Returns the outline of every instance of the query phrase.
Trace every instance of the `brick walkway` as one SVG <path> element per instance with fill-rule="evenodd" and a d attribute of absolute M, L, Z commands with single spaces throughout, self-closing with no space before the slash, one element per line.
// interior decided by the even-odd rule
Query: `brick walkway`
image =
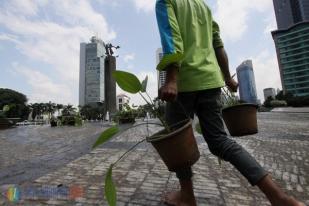
<path fill-rule="evenodd" d="M 259 115 L 259 134 L 235 139 L 253 155 L 266 169 L 272 173 L 274 179 L 290 194 L 309 205 L 309 114 L 282 114 L 264 113 Z M 134 129 L 114 139 L 104 146 L 71 162 L 65 166 L 24 185 L 29 184 L 39 186 L 56 186 L 60 184 L 64 186 L 78 185 L 84 187 L 84 196 L 75 200 L 60 199 L 48 200 L 31 200 L 20 202 L 20 205 L 107 205 L 103 198 L 104 176 L 109 165 L 125 152 L 127 148 L 144 137 L 147 131 L 139 129 Z M 114 170 L 114 177 L 118 191 L 118 200 L 117 205 L 164 205 L 160 200 L 162 194 L 178 187 L 177 180 L 174 174 L 168 172 L 166 168 L 152 147 L 145 142 L 132 153 L 122 160 Z M 195 192 L 199 205 L 206 205 L 217 206 L 222 205 L 233 206 L 237 205 L 250 206 L 257 206 L 270 205 L 262 194 L 255 187 L 251 187 L 245 179 L 228 163 L 224 162 L 220 168 L 216 158 L 209 151 L 201 136 L 197 135 L 201 157 L 194 167 L 195 174 L 194 178 Z M 8 204 L 2 196 L 0 204 Z M 152 133 L 159 128 L 151 128 Z"/>

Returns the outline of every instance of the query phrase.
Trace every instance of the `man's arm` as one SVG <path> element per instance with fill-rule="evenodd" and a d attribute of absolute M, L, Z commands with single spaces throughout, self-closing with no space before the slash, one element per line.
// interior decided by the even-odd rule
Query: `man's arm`
<path fill-rule="evenodd" d="M 180 67 L 175 64 L 172 64 L 168 66 L 166 70 L 166 81 L 164 85 L 159 89 L 159 97 L 161 100 L 168 101 L 173 101 L 176 99 L 178 91 L 177 86 L 177 76 L 179 68 Z"/>
<path fill-rule="evenodd" d="M 166 101 L 171 101 L 175 100 L 178 92 L 177 87 L 177 76 L 183 52 L 183 43 L 179 28 L 178 22 L 175 13 L 171 0 L 157 0 L 156 5 L 156 13 L 157 21 L 161 39 L 162 47 L 164 55 L 158 67 L 159 70 L 165 70 L 167 73 L 165 85 L 162 86 L 159 91 L 159 98 Z"/>
<path fill-rule="evenodd" d="M 231 77 L 229 69 L 229 64 L 227 55 L 225 50 L 224 47 L 217 47 L 219 48 L 215 48 L 215 52 L 217 60 L 223 75 L 224 79 L 225 82 L 229 89 L 233 92 L 237 92 L 238 84 L 235 80 Z"/>
<path fill-rule="evenodd" d="M 224 78 L 225 83 L 232 92 L 237 92 L 238 84 L 235 80 L 231 77 L 229 69 L 229 64 L 228 57 L 224 48 L 224 45 L 220 36 L 220 31 L 219 26 L 214 20 L 213 23 L 213 45 L 218 63 Z"/>

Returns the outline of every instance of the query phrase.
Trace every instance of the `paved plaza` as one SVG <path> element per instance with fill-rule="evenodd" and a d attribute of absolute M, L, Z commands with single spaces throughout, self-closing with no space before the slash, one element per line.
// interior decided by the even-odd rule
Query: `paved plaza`
<path fill-rule="evenodd" d="M 107 168 L 131 146 L 142 139 L 149 133 L 153 133 L 161 129 L 157 127 L 150 127 L 148 131 L 144 128 L 135 128 L 114 138 L 109 142 L 95 150 L 90 151 L 90 147 L 94 143 L 96 136 L 106 128 L 100 124 L 94 123 L 78 128 L 50 128 L 46 126 L 27 128 L 16 128 L 0 132 L 0 186 L 3 192 L 12 184 L 18 184 L 22 187 L 31 186 L 42 187 L 46 186 L 53 187 L 69 187 L 74 185 L 83 188 L 83 197 L 72 200 L 68 198 L 56 198 L 48 200 L 21 200 L 18 205 L 107 205 L 103 197 L 104 189 L 104 179 Z M 271 173 L 273 177 L 287 193 L 294 196 L 309 205 L 309 113 L 259 113 L 258 119 L 259 129 L 259 134 L 234 139 L 244 147 Z M 178 188 L 177 180 L 175 174 L 168 172 L 165 166 L 149 143 L 143 143 L 131 153 L 115 167 L 113 176 L 118 190 L 118 198 L 117 205 L 164 205 L 161 200 L 162 193 Z M 198 205 L 223 206 L 262 206 L 270 205 L 256 187 L 252 187 L 230 164 L 225 162 L 220 166 L 216 158 L 209 151 L 201 136 L 196 134 L 202 158 L 194 166 L 194 184 Z M 0 205 L 16 205 L 7 201 L 5 196 L 0 196 Z"/>

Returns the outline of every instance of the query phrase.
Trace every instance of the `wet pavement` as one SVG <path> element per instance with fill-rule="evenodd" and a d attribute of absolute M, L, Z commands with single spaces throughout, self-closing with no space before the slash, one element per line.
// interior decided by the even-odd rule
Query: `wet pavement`
<path fill-rule="evenodd" d="M 46 126 L 38 127 L 17 128 L 0 132 L 0 187 L 5 190 L 9 184 L 18 184 L 22 186 L 30 185 L 38 187 L 47 186 L 52 187 L 77 185 L 83 189 L 82 197 L 75 199 L 63 197 L 46 200 L 23 200 L 18 203 L 21 205 L 107 205 L 103 197 L 104 183 L 104 177 L 108 167 L 131 146 L 142 139 L 148 133 L 154 133 L 160 129 L 156 127 L 151 127 L 148 132 L 145 128 L 135 128 L 114 138 L 107 144 L 89 153 L 91 146 L 98 134 L 106 128 L 96 124 L 89 124 L 81 128 L 58 128 L 54 130 Z M 271 173 L 273 177 L 284 190 L 309 205 L 309 113 L 260 113 L 258 116 L 259 134 L 234 139 L 246 149 Z M 174 174 L 169 172 L 152 147 L 147 143 L 142 143 L 135 151 L 131 153 L 115 167 L 113 176 L 118 189 L 118 200 L 117 205 L 163 205 L 161 197 L 164 192 L 178 188 L 177 179 Z M 220 167 L 216 159 L 209 151 L 201 136 L 197 135 L 201 157 L 194 167 L 194 184 L 198 205 L 226 205 L 230 206 L 241 205 L 254 205 L 258 206 L 269 205 L 264 195 L 260 193 L 256 187 L 252 187 L 230 164 L 225 162 Z M 10 205 L 7 200 L 3 195 L 0 199 L 0 205 Z"/>
<path fill-rule="evenodd" d="M 7 184 L 20 184 L 25 182 L 34 180 L 37 178 L 55 170 L 81 156 L 90 152 L 92 144 L 96 139 L 100 132 L 107 128 L 103 127 L 101 123 L 93 123 L 80 127 L 62 127 L 52 128 L 48 125 L 40 126 L 21 126 L 14 128 L 0 131 L 0 181 L 0 185 Z"/>

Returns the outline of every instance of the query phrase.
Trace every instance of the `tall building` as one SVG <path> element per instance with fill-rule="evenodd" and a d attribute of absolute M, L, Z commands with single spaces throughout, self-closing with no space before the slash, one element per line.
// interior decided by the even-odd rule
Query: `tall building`
<path fill-rule="evenodd" d="M 256 86 L 253 68 L 252 61 L 250 60 L 245 60 L 237 69 L 237 77 L 239 84 L 239 88 L 240 100 L 250 103 L 257 104 L 257 97 Z"/>
<path fill-rule="evenodd" d="M 278 30 L 272 32 L 273 38 L 275 42 L 281 78 L 281 81 L 284 93 L 290 92 L 294 95 L 299 96 L 304 96 L 309 95 L 309 22 L 303 22 L 295 25 L 285 30 Z"/>
<path fill-rule="evenodd" d="M 276 92 L 275 88 L 267 88 L 263 90 L 264 96 L 264 100 L 267 100 L 268 97 L 272 97 L 274 100 L 276 96 Z"/>
<path fill-rule="evenodd" d="M 166 78 L 166 72 L 164 71 L 157 71 L 158 85 L 158 89 L 159 89 L 165 84 Z M 157 49 L 156 54 L 156 59 L 158 65 L 159 63 L 163 57 L 163 53 L 162 48 L 158 48 L 160 49 Z"/>
<path fill-rule="evenodd" d="M 309 21 L 309 1 L 307 0 L 273 0 L 275 12 L 278 28 L 279 30 L 284 29 L 286 29 L 297 23 L 305 21 Z"/>
<path fill-rule="evenodd" d="M 274 0 L 274 6 L 277 20 L 278 30 L 271 32 L 276 46 L 277 56 L 280 72 L 282 86 L 284 93 L 289 92 L 296 96 L 304 96 L 309 95 L 309 0 Z"/>
<path fill-rule="evenodd" d="M 93 36 L 90 43 L 80 43 L 80 70 L 79 93 L 79 105 L 92 104 L 92 103 L 103 102 L 105 101 L 105 85 L 104 87 L 105 71 L 104 67 L 105 59 L 105 49 L 103 41 Z"/>

